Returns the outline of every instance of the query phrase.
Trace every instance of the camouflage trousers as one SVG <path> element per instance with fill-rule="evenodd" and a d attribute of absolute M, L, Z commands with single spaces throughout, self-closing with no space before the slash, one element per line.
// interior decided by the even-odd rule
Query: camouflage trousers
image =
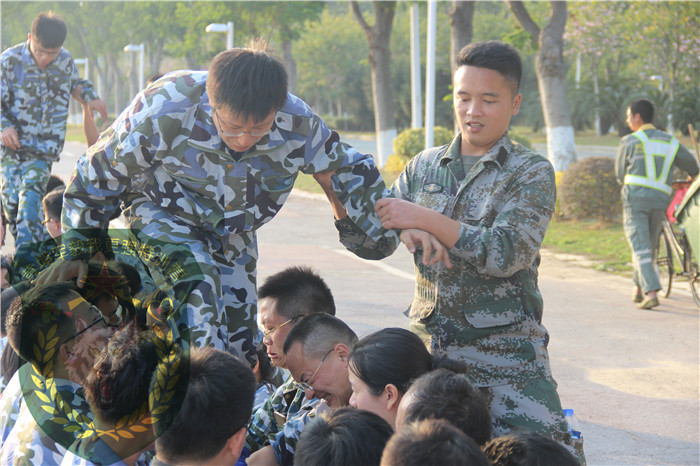
<path fill-rule="evenodd" d="M 510 331 L 484 327 L 477 330 L 484 335 L 469 346 L 457 340 L 460 334 L 474 334 L 458 316 L 433 315 L 423 320 L 413 320 L 409 328 L 421 338 L 430 352 L 435 355 L 444 355 L 466 363 L 475 387 L 479 389 L 486 401 L 491 413 L 494 437 L 519 429 L 533 431 L 552 438 L 569 450 L 585 465 L 583 440 L 571 439 L 557 390 L 557 386 L 551 375 L 546 347 L 547 336 L 542 325 L 531 319 L 509 325 Z M 538 335 L 539 341 L 532 340 L 533 353 L 529 356 L 535 361 L 515 363 L 512 353 L 506 357 L 507 349 L 514 341 L 521 340 L 521 345 L 515 347 L 522 348 L 522 340 L 531 335 Z M 489 383 L 484 376 L 490 371 L 494 382 Z M 513 380 L 510 384 L 505 381 L 509 377 Z M 481 374 L 476 380 L 473 374 Z M 499 346 L 503 355 L 496 351 Z"/>
<path fill-rule="evenodd" d="M 188 330 L 190 344 L 199 347 L 212 346 L 229 352 L 251 362 L 255 361 L 255 343 L 258 337 L 256 318 L 257 306 L 256 273 L 257 242 L 235 254 L 223 246 L 224 238 L 218 239 L 185 222 L 147 200 L 133 205 L 123 212 L 128 225 L 138 244 L 141 259 L 149 270 L 157 286 L 173 297 L 174 314 L 168 317 L 176 322 L 179 328 Z"/>
<path fill-rule="evenodd" d="M 641 288 L 644 293 L 661 289 L 659 278 L 654 261 L 658 247 L 659 236 L 663 228 L 664 210 L 647 208 L 633 207 L 624 202 L 623 213 L 623 222 L 625 234 L 632 251 L 634 271 L 633 279 L 635 284 Z"/>
<path fill-rule="evenodd" d="M 0 181 L 3 209 L 8 223 L 9 229 L 15 241 L 15 251 L 23 244 L 36 244 L 48 238 L 48 234 L 45 230 L 43 223 L 44 217 L 42 201 L 51 172 L 52 162 L 37 158 L 26 160 L 5 153 L 2 158 L 2 177 Z"/>

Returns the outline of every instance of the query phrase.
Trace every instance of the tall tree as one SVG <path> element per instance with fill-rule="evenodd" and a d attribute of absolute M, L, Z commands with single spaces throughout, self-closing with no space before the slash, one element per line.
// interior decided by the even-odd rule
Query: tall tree
<path fill-rule="evenodd" d="M 462 48 L 472 42 L 473 30 L 473 20 L 476 2 L 472 1 L 454 0 L 449 13 L 450 19 L 450 28 L 451 32 L 450 41 L 451 71 L 454 72 L 456 68 L 457 55 Z"/>
<path fill-rule="evenodd" d="M 521 1 L 508 0 L 509 8 L 522 28 L 538 43 L 538 49 L 535 61 L 537 78 L 545 121 L 547 140 L 547 155 L 557 172 L 565 171 L 571 163 L 576 161 L 574 131 L 571 121 L 566 93 L 566 69 L 563 54 L 564 41 L 563 37 L 567 16 L 567 6 L 565 1 L 550 1 L 550 15 L 544 28 L 540 28 L 530 15 Z"/>
<path fill-rule="evenodd" d="M 397 134 L 394 111 L 393 87 L 391 81 L 390 42 L 396 2 L 389 2 L 373 1 L 374 17 L 374 26 L 370 26 L 366 21 L 357 1 L 352 0 L 351 5 L 354 16 L 362 28 L 367 38 L 369 46 L 369 60 L 371 68 L 371 77 L 378 151 L 377 158 L 377 164 L 383 167 L 392 151 L 392 143 Z"/>

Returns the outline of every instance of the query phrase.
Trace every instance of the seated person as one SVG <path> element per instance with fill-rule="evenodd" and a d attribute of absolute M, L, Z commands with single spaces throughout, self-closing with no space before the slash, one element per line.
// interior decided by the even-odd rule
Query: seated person
<path fill-rule="evenodd" d="M 284 356 L 297 388 L 309 400 L 315 398 L 322 400 L 313 410 L 292 419 L 287 419 L 274 441 L 252 454 L 248 460 L 250 466 L 275 464 L 290 465 L 294 462 L 294 453 L 299 437 L 305 426 L 312 418 L 323 412 L 348 405 L 352 391 L 348 380 L 347 361 L 350 352 L 350 348 L 357 339 L 356 335 L 345 323 L 333 316 L 317 312 L 301 319 L 289 332 L 283 346 Z"/>
<path fill-rule="evenodd" d="M 42 201 L 44 213 L 44 219 L 43 223 L 51 238 L 55 239 L 60 237 L 62 233 L 61 226 L 61 216 L 63 200 L 63 197 L 65 186 L 61 186 L 51 191 L 47 191 L 47 194 L 43 197 Z"/>
<path fill-rule="evenodd" d="M 470 384 L 467 374 L 457 373 L 451 370 L 441 368 L 425 374 L 417 379 L 411 386 L 400 402 L 396 422 L 396 430 L 400 429 L 402 425 L 415 421 L 432 418 L 447 420 L 474 440 L 480 445 L 484 445 L 491 437 L 492 431 L 492 425 L 490 412 L 479 391 Z"/>
<path fill-rule="evenodd" d="M 157 347 L 156 335 L 152 332 L 139 330 L 136 323 L 132 322 L 115 333 L 111 338 L 106 349 L 100 353 L 88 375 L 84 389 L 86 398 L 94 417 L 92 435 L 77 440 L 66 454 L 62 462 L 62 466 L 101 464 L 117 464 L 123 466 L 133 466 L 140 453 L 155 441 L 152 425 L 143 423 L 144 419 L 152 417 L 148 407 L 149 390 L 152 378 L 160 359 Z"/>
<path fill-rule="evenodd" d="M 16 372 L 0 398 L 0 425 L 3 437 L 0 452 L 0 464 L 29 463 L 46 465 L 60 464 L 66 449 L 89 428 L 91 414 L 80 390 L 95 359 L 106 343 L 110 333 L 103 315 L 76 292 L 71 282 L 59 282 L 34 287 L 13 302 L 6 321 L 9 343 L 18 354 L 30 363 L 24 365 Z M 12 419 L 16 419 L 10 430 Z M 19 414 L 14 410 L 19 406 Z"/>
<path fill-rule="evenodd" d="M 294 460 L 295 464 L 307 466 L 358 466 L 379 466 L 382 453 L 387 442 L 393 433 L 393 428 L 381 417 L 369 411 L 347 407 L 319 415 L 306 426 L 299 440 Z"/>
<path fill-rule="evenodd" d="M 12 303 L 20 294 L 25 292 L 30 288 L 31 284 L 26 280 L 1 291 L 0 306 L 0 394 L 2 393 L 12 377 L 17 370 L 25 361 L 20 359 L 19 356 L 9 344 L 6 329 L 6 318 Z"/>
<path fill-rule="evenodd" d="M 579 461 L 562 445 L 552 439 L 535 432 L 513 431 L 508 434 L 494 438 L 484 446 L 484 452 L 494 466 L 579 466 Z"/>
<path fill-rule="evenodd" d="M 235 465 L 240 456 L 247 432 L 247 425 L 251 415 L 255 389 L 255 378 L 249 366 L 230 354 L 213 348 L 193 348 L 190 353 L 188 375 L 185 371 L 187 364 L 179 364 L 179 372 L 188 383 L 177 383 L 175 395 L 169 403 L 167 413 L 160 415 L 156 425 L 156 455 L 150 466 L 177 465 Z M 151 405 L 152 412 L 159 412 Z"/>
<path fill-rule="evenodd" d="M 335 315 L 335 306 L 333 296 L 324 280 L 309 267 L 289 267 L 267 278 L 258 290 L 258 325 L 263 334 L 262 342 L 272 365 L 279 369 L 287 369 L 283 345 L 290 330 L 305 316 L 317 312 Z M 286 380 L 277 389 L 273 395 L 256 410 L 250 423 L 244 456 L 267 445 L 278 442 L 277 438 L 282 435 L 281 428 L 287 421 L 291 421 L 309 412 L 320 401 L 315 398 L 307 399 L 302 389 L 298 390 L 292 378 L 286 375 Z"/>
<path fill-rule="evenodd" d="M 256 379 L 256 389 L 253 412 L 257 411 L 274 393 L 276 389 L 273 383 L 272 377 L 274 372 L 274 368 L 271 364 L 265 348 L 262 348 L 257 351 L 257 361 L 253 369 Z"/>
<path fill-rule="evenodd" d="M 361 339 L 353 347 L 348 360 L 349 379 L 353 393 L 349 402 L 350 406 L 370 411 L 381 416 L 394 428 L 399 402 L 412 382 L 421 375 L 444 365 L 448 360 L 456 365 L 460 363 L 444 358 L 436 358 L 429 353 L 421 340 L 416 334 L 402 328 L 385 328 Z"/>
<path fill-rule="evenodd" d="M 416 421 L 405 425 L 391 437 L 386 446 L 381 459 L 381 466 L 460 466 L 464 465 L 475 466 L 490 466 L 490 463 L 476 442 L 459 429 L 444 419 L 427 419 Z"/>

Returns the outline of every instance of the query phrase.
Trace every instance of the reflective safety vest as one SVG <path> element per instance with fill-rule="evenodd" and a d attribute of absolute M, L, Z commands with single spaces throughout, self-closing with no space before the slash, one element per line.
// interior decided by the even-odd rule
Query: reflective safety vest
<path fill-rule="evenodd" d="M 634 136 L 641 141 L 644 152 L 644 159 L 646 176 L 627 174 L 624 178 L 624 184 L 642 186 L 661 191 L 669 195 L 672 193 L 672 187 L 667 184 L 667 179 L 677 152 L 679 148 L 679 141 L 674 137 L 669 141 L 665 141 L 657 139 L 649 139 L 644 131 L 640 130 L 633 133 Z M 661 171 L 657 176 L 656 169 L 655 157 L 663 157 L 664 161 Z"/>

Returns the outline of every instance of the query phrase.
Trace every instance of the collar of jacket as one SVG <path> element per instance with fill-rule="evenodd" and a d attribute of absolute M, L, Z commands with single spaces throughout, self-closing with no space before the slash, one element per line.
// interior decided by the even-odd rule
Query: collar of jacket
<path fill-rule="evenodd" d="M 508 156 L 512 149 L 512 142 L 506 133 L 481 157 L 480 162 L 484 163 L 491 162 L 496 163 L 501 169 L 507 161 Z M 443 166 L 461 156 L 461 131 L 447 147 L 441 158 L 440 163 Z"/>

